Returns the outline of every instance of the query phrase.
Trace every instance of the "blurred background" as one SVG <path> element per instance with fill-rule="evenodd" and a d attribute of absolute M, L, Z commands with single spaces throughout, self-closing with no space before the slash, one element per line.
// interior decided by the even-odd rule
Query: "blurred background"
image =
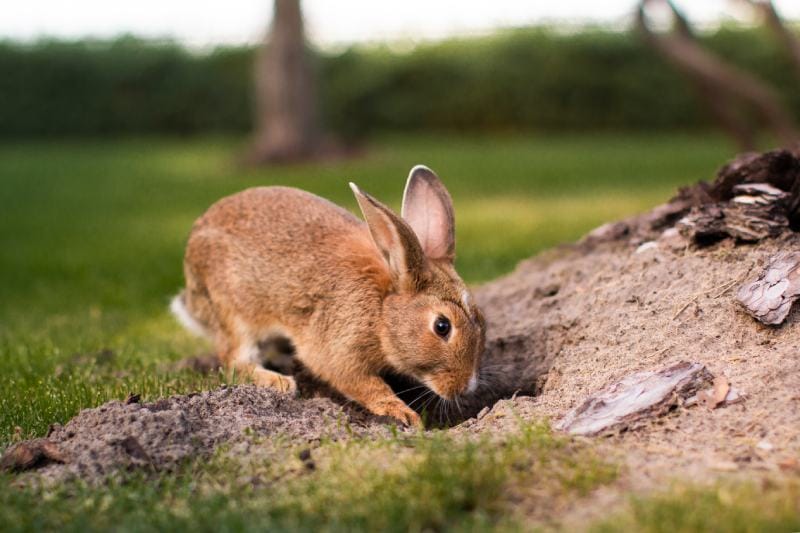
<path fill-rule="evenodd" d="M 0 435 L 11 435 L 15 427 L 42 434 L 51 420 L 63 420 L 78 409 L 138 390 L 149 398 L 196 387 L 196 377 L 176 377 L 162 366 L 205 348 L 182 332 L 165 311 L 170 297 L 182 286 L 182 251 L 193 220 L 220 197 L 251 186 L 280 184 L 305 188 L 355 210 L 349 179 L 398 209 L 408 169 L 421 162 L 436 170 L 451 190 L 456 205 L 458 269 L 470 284 L 485 282 L 512 270 L 518 261 L 554 245 L 575 240 L 593 227 L 666 201 L 678 186 L 713 177 L 716 169 L 739 151 L 794 143 L 800 104 L 800 3 L 793 0 L 675 0 L 563 0 L 555 2 L 453 0 L 386 2 L 303 0 L 155 1 L 124 2 L 28 0 L 4 4 L 0 25 L 0 391 Z"/>

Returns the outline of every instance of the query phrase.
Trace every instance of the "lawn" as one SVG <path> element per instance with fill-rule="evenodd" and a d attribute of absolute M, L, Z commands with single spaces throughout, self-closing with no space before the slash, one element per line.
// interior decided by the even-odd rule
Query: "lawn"
<path fill-rule="evenodd" d="M 468 282 L 481 283 L 510 271 L 519 260 L 559 243 L 573 241 L 598 224 L 644 210 L 666 199 L 677 186 L 712 177 L 715 169 L 733 154 L 722 138 L 701 134 L 673 135 L 610 135 L 378 138 L 359 157 L 342 161 L 249 171 L 234 164 L 242 140 L 213 138 L 26 142 L 0 144 L 0 181 L 3 207 L 0 217 L 0 423 L 0 449 L 21 438 L 45 434 L 50 423 L 66 421 L 79 410 L 138 391 L 146 399 L 213 386 L 223 378 L 174 370 L 172 362 L 208 348 L 179 329 L 165 310 L 169 299 L 181 286 L 183 245 L 192 221 L 219 197 L 251 186 L 281 184 L 305 188 L 355 210 L 347 181 L 351 180 L 397 209 L 407 171 L 420 162 L 436 170 L 451 190 L 456 208 L 459 270 Z M 279 529 L 310 528 L 332 518 L 321 511 L 333 504 L 349 510 L 333 517 L 338 528 L 380 527 L 379 516 L 391 516 L 411 527 L 441 529 L 449 524 L 478 529 L 499 522 L 504 506 L 481 493 L 526 482 L 521 474 L 489 475 L 507 469 L 509 459 L 490 445 L 481 453 L 461 444 L 448 444 L 442 454 L 442 435 L 386 444 L 388 452 L 362 442 L 363 453 L 393 453 L 392 446 L 417 450 L 410 464 L 436 488 L 467 484 L 462 492 L 434 491 L 427 506 L 404 487 L 407 474 L 395 471 L 373 473 L 394 491 L 394 498 L 357 499 L 358 495 L 338 494 L 324 484 L 312 491 L 302 479 L 288 486 L 275 501 L 237 488 L 218 460 L 211 466 L 187 465 L 186 471 L 156 483 L 136 479 L 104 492 L 76 487 L 47 495 L 49 503 L 43 507 L 36 492 L 0 490 L 0 529 L 50 527 L 75 520 L 75 529 L 85 526 L 139 529 L 185 525 L 209 527 L 220 519 L 235 530 L 254 526 L 241 521 L 241 508 Z M 555 452 L 566 445 L 539 428 L 541 453 L 551 453 L 559 473 L 569 464 L 598 483 L 613 478 L 610 467 L 590 458 L 578 466 Z M 348 452 L 331 445 L 332 475 L 351 480 Z M 507 448 L 520 455 L 531 446 L 531 428 L 523 428 Z M 460 468 L 444 468 L 444 458 L 464 462 Z M 431 468 L 419 472 L 420 461 Z M 658 508 L 655 502 L 641 512 Z"/>

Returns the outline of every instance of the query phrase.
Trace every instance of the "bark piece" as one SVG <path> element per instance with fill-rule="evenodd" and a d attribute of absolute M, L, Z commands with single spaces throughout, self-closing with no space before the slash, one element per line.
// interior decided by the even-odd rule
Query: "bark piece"
<path fill-rule="evenodd" d="M 136 393 L 129 393 L 124 403 L 129 405 L 132 404 L 136 404 L 140 403 L 141 398 L 140 394 Z"/>
<path fill-rule="evenodd" d="M 658 206 L 646 213 L 634 216 L 622 221 L 605 224 L 593 230 L 580 241 L 580 245 L 589 249 L 604 243 L 621 241 L 625 240 L 639 244 L 657 238 L 663 231 L 672 227 L 682 217 L 687 214 L 690 208 L 694 203 L 682 197 L 676 197 L 669 202 Z"/>
<path fill-rule="evenodd" d="M 789 193 L 800 179 L 800 159 L 788 150 L 774 150 L 763 153 L 756 153 L 752 152 L 741 154 L 720 169 L 715 180 L 707 189 L 710 200 L 718 202 L 730 200 L 736 193 L 733 189 L 741 184 L 754 183 L 765 183 Z"/>
<path fill-rule="evenodd" d="M 591 396 L 579 406 L 568 413 L 555 427 L 571 434 L 589 436 L 618 432 L 632 427 L 643 422 L 663 415 L 684 400 L 694 396 L 696 392 L 710 383 L 713 378 L 703 364 L 684 361 L 657 371 L 645 371 L 632 374 Z"/>
<path fill-rule="evenodd" d="M 713 243 L 730 236 L 742 242 L 754 242 L 779 235 L 790 227 L 787 209 L 788 201 L 791 194 L 768 182 L 734 182 L 726 179 L 721 182 L 717 190 L 717 184 L 705 190 L 714 197 L 728 200 L 694 206 L 688 214 L 678 222 L 677 227 L 684 236 L 701 246 Z"/>
<path fill-rule="evenodd" d="M 665 243 L 666 248 L 681 249 L 688 243 L 705 246 L 726 238 L 734 238 L 742 242 L 754 242 L 779 235 L 788 229 L 800 232 L 800 158 L 787 150 L 775 150 L 763 153 L 752 152 L 741 154 L 721 168 L 713 182 L 700 182 L 692 186 L 684 187 L 667 203 L 657 207 L 647 213 L 598 227 L 581 239 L 580 246 L 589 250 L 603 243 L 624 241 L 637 246 L 650 240 L 659 240 L 663 236 L 674 242 Z M 672 228 L 679 230 L 680 235 L 669 232 Z"/>
<path fill-rule="evenodd" d="M 744 308 L 746 312 L 761 322 L 768 325 L 779 325 L 784 321 L 790 310 L 793 303 L 800 295 L 800 252 L 781 252 L 774 256 L 765 270 L 756 280 L 744 284 L 738 291 L 737 300 Z"/>
<path fill-rule="evenodd" d="M 41 467 L 53 462 L 60 463 L 67 463 L 66 455 L 61 451 L 57 445 L 47 439 L 40 438 L 19 443 L 9 448 L 0 461 L 0 471 L 20 472 Z"/>
<path fill-rule="evenodd" d="M 767 183 L 747 183 L 734 186 L 733 191 L 737 194 L 732 201 L 737 203 L 767 205 L 775 201 L 785 199 L 789 194 Z"/>

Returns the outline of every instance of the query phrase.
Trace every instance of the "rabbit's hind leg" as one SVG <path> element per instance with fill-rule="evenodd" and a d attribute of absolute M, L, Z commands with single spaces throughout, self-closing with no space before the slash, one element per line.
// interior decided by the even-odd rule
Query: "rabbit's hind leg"
<path fill-rule="evenodd" d="M 240 335 L 235 338 L 228 338 L 219 351 L 222 360 L 227 370 L 252 381 L 255 385 L 271 388 L 283 392 L 296 393 L 297 387 L 293 378 L 265 368 L 259 362 L 259 349 L 257 341 L 252 337 Z"/>

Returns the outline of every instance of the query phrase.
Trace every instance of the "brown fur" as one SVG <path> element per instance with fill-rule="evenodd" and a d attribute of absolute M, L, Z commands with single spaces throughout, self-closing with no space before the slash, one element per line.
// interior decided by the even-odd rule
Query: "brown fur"
<path fill-rule="evenodd" d="M 376 414 L 391 416 L 405 423 L 419 423 L 419 417 L 399 399 L 378 375 L 390 369 L 420 380 L 448 400 L 465 391 L 475 376 L 484 342 L 484 321 L 453 267 L 454 225 L 449 194 L 430 169 L 415 166 L 409 178 L 404 205 L 413 202 L 414 218 L 407 223 L 381 203 L 352 186 L 368 224 L 328 201 L 303 191 L 282 187 L 252 188 L 218 201 L 192 226 L 184 262 L 186 288 L 181 297 L 186 310 L 212 337 L 224 366 L 249 376 L 257 384 L 292 392 L 296 387 L 292 378 L 263 368 L 257 361 L 257 342 L 276 333 L 292 339 L 298 359 L 317 376 Z M 431 329 L 436 316 L 445 315 L 452 323 L 451 335 L 444 340 Z M 424 205 L 435 206 L 426 220 Z M 425 255 L 432 250 L 438 250 L 434 259 Z"/>

